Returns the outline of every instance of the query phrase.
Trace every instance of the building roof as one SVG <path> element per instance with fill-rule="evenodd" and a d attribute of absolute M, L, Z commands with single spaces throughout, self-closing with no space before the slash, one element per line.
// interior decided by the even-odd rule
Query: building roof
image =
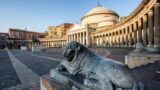
<path fill-rule="evenodd" d="M 105 8 L 102 6 L 99 5 L 97 6 L 91 10 L 82 17 L 82 19 L 86 17 L 98 14 L 113 14 L 118 16 L 119 18 L 119 15 L 115 12 L 106 8 Z"/>
<path fill-rule="evenodd" d="M 8 33 L 6 33 L 0 32 L 0 36 L 9 36 Z"/>
<path fill-rule="evenodd" d="M 69 30 L 69 31 L 73 31 L 78 30 L 85 28 L 85 26 L 78 24 L 74 24 Z"/>

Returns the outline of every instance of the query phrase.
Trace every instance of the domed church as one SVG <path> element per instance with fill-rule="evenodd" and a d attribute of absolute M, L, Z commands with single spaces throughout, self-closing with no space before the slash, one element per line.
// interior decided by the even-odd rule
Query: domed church
<path fill-rule="evenodd" d="M 97 24 L 99 27 L 104 26 L 108 26 L 113 25 L 118 22 L 119 16 L 117 13 L 111 10 L 105 8 L 100 5 L 97 6 L 84 15 L 81 20 L 82 21 L 82 25 L 93 24 Z"/>
<path fill-rule="evenodd" d="M 67 34 L 68 36 L 68 41 L 76 41 L 82 43 L 83 45 L 90 46 L 91 39 L 90 38 L 91 32 L 93 32 L 97 30 L 97 28 L 104 27 L 108 27 L 117 23 L 118 23 L 119 17 L 119 15 L 115 12 L 104 7 L 98 4 L 97 6 L 84 15 L 81 19 L 81 24 L 75 24 L 69 29 Z"/>

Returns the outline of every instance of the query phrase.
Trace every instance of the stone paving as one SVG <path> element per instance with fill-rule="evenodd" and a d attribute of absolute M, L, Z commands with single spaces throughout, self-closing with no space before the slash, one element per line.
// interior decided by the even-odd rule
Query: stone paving
<path fill-rule="evenodd" d="M 8 51 L 8 53 L 7 54 L 7 50 L 1 50 L 0 53 L 0 72 L 1 70 L 0 77 L 0 90 L 2 89 L 7 90 L 38 90 L 39 88 L 39 79 L 41 76 L 48 75 L 50 71 L 50 69 L 54 68 L 59 64 L 62 59 L 63 61 L 62 53 L 62 49 L 60 48 L 47 48 L 45 52 L 37 53 L 31 53 L 30 51 L 12 50 Z M 155 70 L 160 70 L 160 64 L 159 62 L 157 63 L 144 66 L 133 69 L 132 70 L 133 73 L 139 81 L 144 82 L 147 86 L 152 80 L 152 82 L 156 84 L 158 83 L 153 82 L 153 80 L 156 78 L 158 81 L 159 74 L 157 74 L 156 75 Z M 117 60 L 121 62 L 124 62 L 125 55 L 126 55 L 134 49 L 132 48 L 91 48 L 94 52 L 103 56 L 104 57 L 105 57 Z M 150 87 L 156 87 L 151 84 Z M 148 83 L 145 82 L 150 82 Z"/>
<path fill-rule="evenodd" d="M 30 85 L 31 83 L 31 86 L 27 86 L 27 88 L 31 88 L 37 90 L 39 90 L 39 83 L 38 85 L 40 77 L 34 72 L 30 69 L 24 64 L 19 60 L 21 59 L 18 59 L 8 50 L 7 49 L 9 57 L 15 70 L 18 75 L 18 76 L 21 81 L 23 86 Z M 19 90 L 20 87 L 15 88 L 17 89 L 18 88 Z"/>
<path fill-rule="evenodd" d="M 15 70 L 14 67 L 13 67 L 8 55 L 7 51 L 1 50 L 0 51 L 0 90 L 3 88 L 6 88 L 21 84 L 21 82 L 19 78 L 18 79 L 18 75 L 17 75 Z"/>

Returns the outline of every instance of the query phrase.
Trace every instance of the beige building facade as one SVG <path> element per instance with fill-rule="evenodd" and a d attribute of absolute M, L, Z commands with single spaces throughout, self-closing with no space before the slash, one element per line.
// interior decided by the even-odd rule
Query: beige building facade
<path fill-rule="evenodd" d="M 61 24 L 57 26 L 48 26 L 48 36 L 47 36 L 44 38 L 39 38 L 39 39 L 41 43 L 42 47 L 62 47 L 66 44 L 67 36 L 68 29 L 74 24 L 70 23 L 64 23 L 62 24 Z"/>

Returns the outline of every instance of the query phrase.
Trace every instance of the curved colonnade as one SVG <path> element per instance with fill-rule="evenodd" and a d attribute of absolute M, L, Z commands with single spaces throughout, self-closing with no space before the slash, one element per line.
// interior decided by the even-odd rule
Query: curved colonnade
<path fill-rule="evenodd" d="M 152 47 L 159 47 L 160 45 L 160 4 L 159 0 L 143 0 L 139 6 L 125 19 L 118 23 L 110 27 L 101 27 L 91 34 L 91 40 L 92 46 L 120 46 L 124 47 L 135 46 L 136 42 L 142 42 L 145 46 Z"/>

